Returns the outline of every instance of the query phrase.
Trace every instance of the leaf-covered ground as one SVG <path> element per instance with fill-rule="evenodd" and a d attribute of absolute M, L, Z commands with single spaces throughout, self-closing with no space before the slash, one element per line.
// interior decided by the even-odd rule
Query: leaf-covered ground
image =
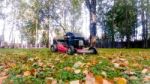
<path fill-rule="evenodd" d="M 59 53 L 52 53 L 47 49 L 0 49 L 0 83 L 7 84 L 150 84 L 150 49 L 98 49 L 99 54 L 97 55 L 85 55 L 87 54 L 68 56 L 70 55 Z"/>

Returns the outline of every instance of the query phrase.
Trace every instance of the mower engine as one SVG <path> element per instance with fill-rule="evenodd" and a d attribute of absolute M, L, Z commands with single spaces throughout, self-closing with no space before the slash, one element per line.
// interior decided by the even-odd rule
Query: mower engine
<path fill-rule="evenodd" d="M 74 34 L 70 32 L 69 32 L 67 33 L 66 33 L 65 37 L 66 43 L 67 41 L 68 46 L 74 46 L 74 48 L 82 48 L 86 46 L 86 45 L 85 42 L 86 44 L 84 37 L 81 37 L 80 35 L 80 38 L 78 34 Z"/>

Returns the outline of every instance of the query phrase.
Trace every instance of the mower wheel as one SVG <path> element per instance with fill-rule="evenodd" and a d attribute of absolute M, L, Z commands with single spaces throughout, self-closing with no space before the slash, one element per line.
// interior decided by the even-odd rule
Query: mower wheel
<path fill-rule="evenodd" d="M 92 51 L 92 54 L 97 54 L 97 52 L 96 48 L 92 47 L 90 47 L 89 50 Z"/>
<path fill-rule="evenodd" d="M 57 50 L 57 46 L 55 44 L 51 46 L 51 50 L 52 52 L 56 52 Z"/>
<path fill-rule="evenodd" d="M 68 56 L 69 55 L 73 55 L 75 52 L 75 50 L 73 46 L 69 46 L 68 50 L 67 51 Z"/>

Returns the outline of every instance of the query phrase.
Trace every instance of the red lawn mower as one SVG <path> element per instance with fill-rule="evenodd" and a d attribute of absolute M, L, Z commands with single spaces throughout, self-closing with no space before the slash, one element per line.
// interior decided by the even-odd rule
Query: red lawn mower
<path fill-rule="evenodd" d="M 91 47 L 87 49 L 87 48 L 89 45 L 88 41 L 85 40 L 83 36 L 82 38 L 81 35 L 76 33 L 68 32 L 67 32 L 64 37 L 63 39 L 57 39 L 53 40 L 53 44 L 51 46 L 51 50 L 52 52 L 56 52 L 67 53 L 67 54 L 72 55 L 76 53 L 81 54 L 97 54 L 97 52 L 96 48 L 92 47 Z"/>

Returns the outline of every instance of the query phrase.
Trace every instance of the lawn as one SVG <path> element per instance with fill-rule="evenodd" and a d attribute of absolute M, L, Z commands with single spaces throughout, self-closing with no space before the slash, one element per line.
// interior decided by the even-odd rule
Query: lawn
<path fill-rule="evenodd" d="M 98 49 L 99 54 L 97 55 L 88 55 L 84 54 L 78 55 L 76 54 L 72 56 L 66 54 L 58 53 L 52 53 L 47 49 L 0 49 L 0 83 L 7 84 L 80 84 L 113 84 L 150 84 L 150 49 Z"/>

